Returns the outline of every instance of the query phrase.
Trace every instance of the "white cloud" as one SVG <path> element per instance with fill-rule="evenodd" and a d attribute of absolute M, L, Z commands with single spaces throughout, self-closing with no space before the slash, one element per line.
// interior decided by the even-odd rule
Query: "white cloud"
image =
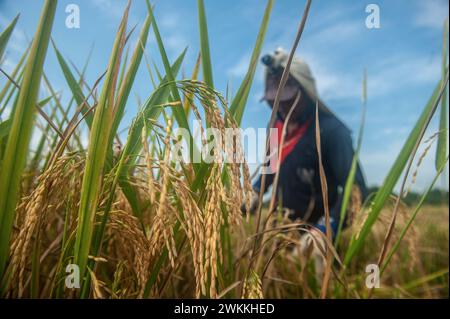
<path fill-rule="evenodd" d="M 178 53 L 180 52 L 187 46 L 188 42 L 186 38 L 185 38 L 180 34 L 174 34 L 176 33 L 168 35 L 164 39 L 164 44 L 171 52 Z"/>
<path fill-rule="evenodd" d="M 16 60 L 8 57 L 5 57 L 1 63 L 1 67 L 2 65 L 3 70 L 9 74 L 13 72 L 13 71 L 17 65 Z"/>
<path fill-rule="evenodd" d="M 400 54 L 395 56 L 382 60 L 370 69 L 377 70 L 369 75 L 368 84 L 368 90 L 372 96 L 378 96 L 387 94 L 395 91 L 401 88 L 410 87 L 430 83 L 437 83 L 440 77 L 440 68 L 441 60 L 439 56 L 430 57 L 428 56 L 411 56 Z"/>
<path fill-rule="evenodd" d="M 123 16 L 127 3 L 125 0 L 117 1 L 119 0 L 93 0 L 90 2 L 104 14 L 114 21 L 114 23 L 109 27 L 117 27 L 116 21 L 120 21 Z M 133 8 L 133 3 L 132 3 L 128 18 L 128 25 L 131 26 L 137 25 L 141 20 L 137 19 L 137 18 L 131 11 Z"/>
<path fill-rule="evenodd" d="M 98 8 L 104 13 L 114 18 L 118 18 L 122 17 L 124 8 L 123 6 L 123 2 L 110 0 L 92 0 L 93 5 Z"/>
<path fill-rule="evenodd" d="M 360 21 L 348 20 L 337 23 L 334 23 L 330 26 L 312 32 L 306 35 L 304 41 L 308 43 L 308 46 L 314 46 L 320 44 L 323 46 L 325 42 L 328 46 L 332 43 L 337 42 L 341 42 L 345 41 L 354 40 L 361 34 L 365 27 Z"/>
<path fill-rule="evenodd" d="M 336 68 L 335 62 L 331 61 L 329 52 L 329 48 L 333 46 L 337 42 L 356 42 L 363 35 L 364 27 L 359 20 L 346 20 L 342 17 L 343 11 L 338 9 L 327 12 L 325 17 L 327 24 L 320 20 L 306 30 L 298 50 L 298 53 L 303 60 L 308 63 L 313 74 L 316 79 L 316 83 L 319 94 L 323 99 L 339 99 L 354 98 L 360 95 L 361 78 L 360 73 L 356 73 L 352 70 L 348 70 L 344 73 Z M 272 43 L 266 46 L 272 50 L 281 45 L 289 49 L 294 35 L 291 31 L 286 31 L 285 24 L 282 24 L 280 34 L 277 38 L 278 43 Z M 232 70 L 236 72 L 239 68 L 239 62 Z"/>
<path fill-rule="evenodd" d="M 179 23 L 179 19 L 180 19 L 177 14 L 173 13 L 174 14 L 165 14 L 159 19 L 158 20 L 158 25 L 162 28 L 176 29 L 178 27 Z"/>
<path fill-rule="evenodd" d="M 247 72 L 250 61 L 250 55 L 248 54 L 244 54 L 237 62 L 237 63 L 227 70 L 227 75 L 236 78 L 240 78 L 244 76 L 245 76 L 246 72 Z"/>
<path fill-rule="evenodd" d="M 428 0 L 426 1 L 418 1 L 417 6 L 417 14 L 414 21 L 416 26 L 423 27 L 442 29 L 444 21 L 448 16 L 448 0 Z"/>
<path fill-rule="evenodd" d="M 298 52 L 303 59 L 309 64 L 316 81 L 317 88 L 321 97 L 326 100 L 335 100 L 359 98 L 361 94 L 362 69 L 348 68 L 344 70 L 340 67 L 340 61 L 336 60 L 336 56 L 330 53 L 330 47 L 337 46 L 341 43 L 351 43 L 355 45 L 363 39 L 365 28 L 363 19 L 348 18 L 349 13 L 360 9 L 359 7 L 344 9 L 336 6 L 319 19 L 312 19 L 306 30 L 301 42 Z M 371 97 L 378 96 L 384 96 L 400 89 L 436 82 L 440 75 L 440 56 L 418 55 L 403 51 L 393 55 L 378 56 L 368 68 L 369 76 L 369 90 Z M 421 1 L 419 5 L 420 9 L 415 23 L 425 26 L 430 26 L 442 28 L 442 23 L 448 11 L 448 2 L 436 0 L 430 1 Z M 288 48 L 294 37 L 293 31 L 285 27 L 288 22 L 284 21 L 282 25 L 276 24 L 275 28 L 279 30 L 277 38 L 278 43 L 271 43 L 271 48 L 283 45 Z M 229 72 L 238 74 L 242 65 L 238 63 Z"/>
<path fill-rule="evenodd" d="M 361 84 L 360 74 L 356 74 L 352 69 L 345 73 L 336 69 L 327 59 L 321 56 L 321 54 L 304 50 L 302 56 L 302 57 L 309 65 L 312 73 L 316 80 L 317 89 L 322 99 L 326 100 L 330 99 L 334 100 L 359 97 L 360 93 L 360 88 Z"/>
<path fill-rule="evenodd" d="M 397 136 L 399 135 L 404 136 L 409 132 L 410 128 L 405 126 L 401 127 L 403 126 L 398 127 L 398 126 L 396 127 L 386 127 L 381 129 L 381 133 L 384 135 L 389 136 Z"/>

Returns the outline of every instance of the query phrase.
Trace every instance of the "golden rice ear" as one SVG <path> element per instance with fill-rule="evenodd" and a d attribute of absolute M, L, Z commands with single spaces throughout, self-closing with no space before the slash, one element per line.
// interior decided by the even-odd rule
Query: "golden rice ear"
<path fill-rule="evenodd" d="M 18 283 L 18 297 L 24 297 L 26 282 L 26 277 L 30 268 L 32 247 L 36 240 L 43 240 L 42 237 L 48 225 L 52 220 L 51 218 L 59 217 L 65 207 L 65 203 L 70 199 L 72 187 L 76 185 L 80 186 L 82 169 L 84 164 L 84 159 L 80 157 L 75 153 L 58 158 L 54 165 L 43 172 L 38 178 L 35 188 L 31 194 L 22 198 L 16 210 L 18 216 L 22 215 L 21 210 L 23 210 L 24 219 L 19 223 L 20 227 L 19 232 L 12 242 L 11 247 L 11 261 L 12 275 Z M 42 236 L 38 237 L 39 232 Z"/>
<path fill-rule="evenodd" d="M 152 243 L 141 230 L 138 219 L 128 212 L 117 210 L 111 211 L 111 220 L 108 227 L 112 237 L 112 243 L 114 246 L 118 255 L 118 259 L 122 262 L 126 262 L 127 265 L 130 265 L 133 272 L 137 279 L 138 298 L 142 298 L 144 292 L 146 281 L 150 274 L 150 265 L 152 258 Z"/>
<path fill-rule="evenodd" d="M 242 298 L 245 299 L 262 299 L 264 298 L 262 288 L 262 284 L 261 280 L 258 275 L 255 271 L 251 271 L 248 277 L 246 278 L 244 282 L 243 293 Z"/>

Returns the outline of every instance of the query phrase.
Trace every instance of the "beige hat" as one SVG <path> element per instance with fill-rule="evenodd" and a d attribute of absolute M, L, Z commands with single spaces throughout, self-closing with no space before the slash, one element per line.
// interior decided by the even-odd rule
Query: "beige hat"
<path fill-rule="evenodd" d="M 325 112 L 332 113 L 319 97 L 317 91 L 314 77 L 313 76 L 308 65 L 303 60 L 296 56 L 294 56 L 290 66 L 290 76 L 281 94 L 280 99 L 282 101 L 292 99 L 297 93 L 299 85 L 312 100 L 319 102 L 319 107 Z M 286 67 L 289 56 L 287 52 L 281 48 L 277 48 L 274 52 L 263 57 L 262 62 L 267 66 L 265 74 L 266 84 L 265 93 L 263 99 L 266 100 L 274 100 L 281 77 L 282 70 Z"/>

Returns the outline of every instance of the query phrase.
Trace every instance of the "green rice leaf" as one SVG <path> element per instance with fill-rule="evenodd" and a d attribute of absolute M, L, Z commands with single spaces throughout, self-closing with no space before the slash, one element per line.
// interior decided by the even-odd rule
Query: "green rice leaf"
<path fill-rule="evenodd" d="M 212 68 L 209 43 L 207 24 L 205 11 L 204 4 L 204 0 L 198 0 L 198 13 L 200 36 L 200 41 L 202 65 L 204 81 L 210 88 L 214 88 Z"/>
<path fill-rule="evenodd" d="M 82 90 L 80 85 L 71 71 L 67 63 L 62 55 L 57 48 L 54 42 L 52 40 L 52 44 L 57 57 L 57 59 L 62 70 L 67 83 L 69 87 L 78 106 L 83 108 L 81 112 L 83 115 L 89 110 L 88 106 L 84 103 L 85 101 L 85 97 Z M 90 130 L 92 126 L 93 116 L 92 111 L 86 115 L 85 120 L 89 128 Z"/>
<path fill-rule="evenodd" d="M 22 67 L 27 55 L 29 51 L 29 47 L 28 47 L 21 57 L 10 76 L 16 83 L 20 82 L 20 80 L 23 74 L 23 69 Z M 10 91 L 14 91 L 18 88 L 15 85 L 14 87 L 12 81 L 7 81 L 6 83 L 0 92 L 0 103 L 2 103 L 7 93 L 11 87 L 12 85 L 12 90 Z M 0 116 L 2 115 L 3 111 L 6 106 L 7 102 L 6 101 L 0 112 Z"/>
<path fill-rule="evenodd" d="M 252 54 L 248 70 L 234 98 L 230 107 L 230 112 L 234 117 L 238 125 L 241 123 L 250 90 L 254 77 L 259 57 L 261 53 L 262 46 L 264 41 L 273 5 L 274 0 L 268 0 L 265 10 L 263 18 Z"/>
<path fill-rule="evenodd" d="M 46 0 L 41 15 L 30 51 L 29 57 L 26 63 L 24 75 L 15 110 L 11 125 L 11 130 L 7 141 L 0 179 L 0 278 L 2 278 L 9 255 L 9 246 L 11 233 L 14 219 L 16 203 L 18 199 L 21 177 L 25 164 L 36 112 L 36 105 L 39 90 L 42 72 L 48 46 L 57 4 L 57 0 Z"/>
<path fill-rule="evenodd" d="M 19 13 L 8 26 L 3 31 L 0 35 L 0 61 L 1 61 L 6 47 L 11 35 L 18 20 L 19 16 Z"/>
<path fill-rule="evenodd" d="M 175 83 L 175 79 L 171 71 L 170 65 L 159 30 L 158 25 L 157 27 L 156 21 L 153 14 L 153 10 L 147 0 L 147 6 L 149 14 L 151 18 L 153 28 L 156 39 L 160 53 L 164 66 L 168 82 L 174 82 L 170 86 L 171 91 L 176 103 L 178 100 L 181 104 L 181 98 Z M 180 127 L 184 128 L 190 132 L 190 129 L 188 124 L 186 115 L 182 107 L 173 107 L 173 111 L 176 119 Z"/>
<path fill-rule="evenodd" d="M 256 70 L 257 65 L 267 29 L 274 0 L 268 0 L 265 10 L 263 18 L 252 54 L 248 70 L 230 106 L 230 112 L 238 125 L 241 123 L 247 101 Z M 200 188 L 202 184 L 206 181 L 209 174 L 209 164 L 203 163 L 200 167 L 196 175 L 196 177 L 192 185 L 191 185 L 194 191 Z"/>
<path fill-rule="evenodd" d="M 448 129 L 447 98 L 447 87 L 444 91 L 441 101 L 440 114 L 440 118 L 439 133 L 438 138 L 436 158 L 435 165 L 437 171 L 442 166 L 446 158 L 447 154 L 447 137 Z M 446 71 L 448 67 L 447 63 L 448 49 L 448 17 L 444 24 L 443 48 L 442 57 L 442 81 L 446 80 L 445 79 Z"/>
<path fill-rule="evenodd" d="M 114 92 L 120 65 L 121 55 L 125 41 L 129 9 L 130 4 L 128 4 L 117 33 L 109 62 L 106 77 L 94 116 L 90 134 L 88 152 L 81 190 L 79 211 L 78 212 L 78 221 L 74 251 L 74 263 L 78 265 L 80 270 L 80 278 L 83 278 L 86 273 L 88 258 L 90 251 L 96 211 L 102 184 L 103 171 L 106 160 L 108 148 L 108 140 L 113 118 L 113 114 Z"/>
<path fill-rule="evenodd" d="M 143 26 L 137 43 L 133 54 L 130 61 L 130 64 L 124 76 L 117 98 L 117 102 L 115 108 L 115 114 L 113 123 L 111 131 L 110 142 L 111 146 L 115 134 L 116 134 L 121 120 L 123 116 L 126 104 L 139 67 L 141 62 L 149 31 L 151 24 L 151 20 L 150 15 L 147 15 Z"/>

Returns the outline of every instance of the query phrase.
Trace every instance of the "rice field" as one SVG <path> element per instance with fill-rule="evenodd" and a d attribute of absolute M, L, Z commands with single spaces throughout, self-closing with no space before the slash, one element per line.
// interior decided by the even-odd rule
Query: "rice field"
<path fill-rule="evenodd" d="M 297 253 L 303 242 L 299 231 L 308 232 L 304 222 L 287 220 L 281 209 L 261 204 L 256 215 L 246 216 L 241 213 L 241 205 L 250 205 L 251 173 L 246 162 L 171 161 L 171 157 L 178 141 L 174 133 L 175 128 L 183 128 L 191 157 L 199 152 L 196 133 L 187 119 L 198 119 L 205 129 L 212 126 L 222 132 L 240 127 L 264 41 L 274 1 L 268 0 L 255 41 L 248 70 L 233 96 L 215 90 L 208 37 L 207 18 L 203 0 L 198 0 L 198 17 L 201 52 L 191 76 L 180 76 L 186 51 L 181 52 L 176 60 L 170 62 L 151 3 L 147 0 L 147 17 L 136 30 L 127 23 L 131 2 L 124 8 L 106 70 L 94 83 L 86 83 L 84 76 L 85 69 L 75 70 L 51 38 L 57 0 L 45 0 L 32 42 L 11 74 L 1 73 L 8 79 L 0 91 L 0 116 L 9 105 L 12 111 L 0 121 L 0 297 L 5 298 L 419 298 L 448 298 L 449 213 L 448 202 L 438 205 L 427 204 L 427 199 L 448 163 L 447 136 L 447 98 L 448 78 L 447 51 L 448 27 L 444 27 L 442 75 L 423 110 L 380 187 L 365 203 L 359 203 L 352 191 L 355 168 L 354 164 L 345 188 L 345 206 L 354 216 L 352 225 L 340 231 L 334 244 L 325 235 L 307 249 L 307 253 Z M 435 178 L 418 200 L 408 205 L 393 191 L 400 184 L 402 195 L 408 188 L 407 178 L 415 175 L 416 161 L 423 156 L 436 156 Z M 119 128 L 132 95 L 137 69 L 146 67 L 156 87 L 140 105 L 124 139 L 119 136 Z M 51 49 L 55 52 L 60 68 L 71 94 L 70 103 L 64 103 L 45 74 L 44 63 Z M 163 68 L 157 72 L 144 63 L 149 36 L 155 38 Z M 429 122 L 436 117 L 440 118 L 440 129 L 431 136 L 438 146 L 435 154 L 418 154 L 418 147 L 427 142 Z M 18 20 L 18 15 L 0 34 L 0 62 Z M 379 266 L 380 288 L 367 287 L 367 265 Z M 237 141 L 231 145 L 220 145 L 227 156 L 243 158 L 244 149 Z M 300 41 L 311 1 L 307 1 L 292 53 Z M 37 149 L 29 147 L 35 129 L 41 133 Z M 318 277 L 316 258 L 324 258 L 324 272 Z M 133 48 L 128 40 L 131 32 L 139 32 L 139 39 Z M 40 86 L 46 86 L 51 94 L 43 99 L 38 98 Z M 362 141 L 360 137 L 354 161 L 356 163 Z M 88 133 L 88 144 L 83 143 L 83 131 Z M 367 100 L 365 80 L 363 86 L 363 101 Z M 362 119 L 359 137 L 363 135 L 364 123 Z M 38 117 L 47 124 L 37 126 Z"/>

